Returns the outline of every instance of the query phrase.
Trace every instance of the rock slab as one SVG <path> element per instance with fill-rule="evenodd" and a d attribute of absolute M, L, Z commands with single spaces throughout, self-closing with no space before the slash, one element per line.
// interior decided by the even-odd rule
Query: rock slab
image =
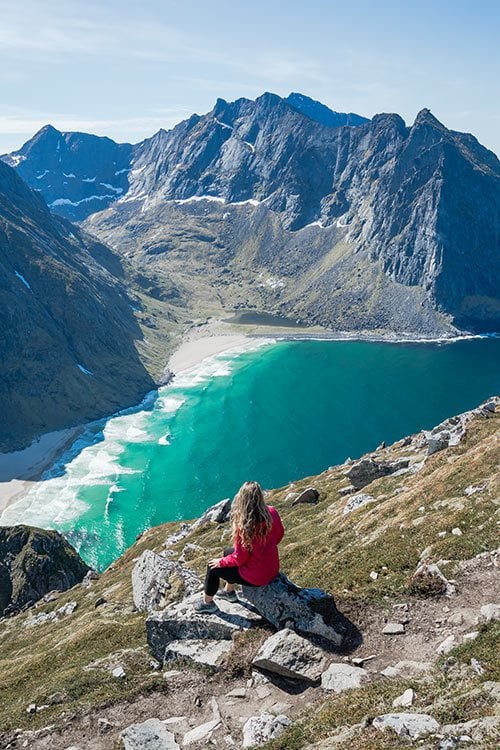
<path fill-rule="evenodd" d="M 155 718 L 151 718 L 140 724 L 134 724 L 122 731 L 120 735 L 123 749 L 126 750 L 180 750 L 180 747 L 175 740 L 174 734 L 168 731 L 163 722 Z"/>
<path fill-rule="evenodd" d="M 373 726 L 377 729 L 381 730 L 390 729 L 397 733 L 400 737 L 408 737 L 412 739 L 417 739 L 422 736 L 433 733 L 438 732 L 440 727 L 438 723 L 434 718 L 427 714 L 407 713 L 395 713 L 377 716 L 373 721 Z"/>
<path fill-rule="evenodd" d="M 183 641 L 206 640 L 216 641 L 225 640 L 230 641 L 234 633 L 241 630 L 248 629 L 262 623 L 261 616 L 238 603 L 234 603 L 219 599 L 218 603 L 219 611 L 215 614 L 200 614 L 193 609 L 193 605 L 200 595 L 196 594 L 178 603 L 169 606 L 164 610 L 150 615 L 146 621 L 146 633 L 148 644 L 153 655 L 162 665 L 164 661 L 167 648 L 173 641 Z"/>
<path fill-rule="evenodd" d="M 263 618 L 279 629 L 290 627 L 303 634 L 319 636 L 334 646 L 340 646 L 347 634 L 347 628 L 346 621 L 338 611 L 333 597 L 320 589 L 302 589 L 289 580 L 285 575 L 280 573 L 270 584 L 260 587 L 253 587 L 243 586 L 243 597 L 256 608 Z"/>
<path fill-rule="evenodd" d="M 359 688 L 361 684 L 369 679 L 369 674 L 365 669 L 341 663 L 335 663 L 330 665 L 326 671 L 321 675 L 321 685 L 324 690 L 340 693 L 346 690 Z"/>
<path fill-rule="evenodd" d="M 257 667 L 276 673 L 283 676 L 314 683 L 319 681 L 326 666 L 325 656 L 324 652 L 290 629 L 284 629 L 279 631 L 266 640 L 251 663 Z"/>
<path fill-rule="evenodd" d="M 165 652 L 165 662 L 172 659 L 183 658 L 200 665 L 215 667 L 219 666 L 223 660 L 225 655 L 232 649 L 232 642 L 228 640 L 179 640 L 169 643 Z"/>

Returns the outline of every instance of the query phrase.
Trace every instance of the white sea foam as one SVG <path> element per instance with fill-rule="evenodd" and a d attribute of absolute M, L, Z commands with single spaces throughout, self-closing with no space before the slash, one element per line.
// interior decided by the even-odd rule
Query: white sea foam
<path fill-rule="evenodd" d="M 0 519 L 1 524 L 27 523 L 45 528 L 59 528 L 66 529 L 89 510 L 89 499 L 82 499 L 82 492 L 89 487 L 102 487 L 100 499 L 92 501 L 102 504 L 102 513 L 109 521 L 109 510 L 115 494 L 123 490 L 119 478 L 140 473 L 141 468 L 126 466 L 127 449 L 130 444 L 152 443 L 168 446 L 171 439 L 169 421 L 189 400 L 190 392 L 215 377 L 226 377 L 231 375 L 241 355 L 272 343 L 273 339 L 255 339 L 244 345 L 206 359 L 192 370 L 176 377 L 172 383 L 149 393 L 137 407 L 125 410 L 109 418 L 106 422 L 94 423 L 86 431 L 44 476 L 22 500 L 6 509 Z M 118 548 L 123 548 L 124 540 L 122 527 L 115 530 Z"/>

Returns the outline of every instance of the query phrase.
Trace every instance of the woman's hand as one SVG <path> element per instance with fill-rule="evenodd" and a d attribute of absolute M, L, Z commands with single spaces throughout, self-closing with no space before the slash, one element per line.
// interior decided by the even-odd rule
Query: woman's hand
<path fill-rule="evenodd" d="M 222 558 L 215 558 L 208 561 L 208 566 L 212 569 L 219 567 L 221 559 Z"/>

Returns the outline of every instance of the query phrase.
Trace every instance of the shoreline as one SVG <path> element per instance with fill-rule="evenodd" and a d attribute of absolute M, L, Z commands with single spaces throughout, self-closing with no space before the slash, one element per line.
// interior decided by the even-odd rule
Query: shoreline
<path fill-rule="evenodd" d="M 66 451 L 82 432 L 83 427 L 76 426 L 46 433 L 33 441 L 27 448 L 12 452 L 0 453 L 0 524 L 2 513 L 9 507 L 21 499 L 41 478 L 44 472 L 54 464 L 58 458 Z"/>
<path fill-rule="evenodd" d="M 165 374 L 171 373 L 174 377 L 192 371 L 205 360 L 229 351 L 250 346 L 257 339 L 272 341 L 296 341 L 307 340 L 330 341 L 358 341 L 396 343 L 451 343 L 463 340 L 490 337 L 499 334 L 468 334 L 430 338 L 371 332 L 328 331 L 320 327 L 288 328 L 255 324 L 241 324 L 215 319 L 211 319 L 201 324 L 195 324 L 185 330 L 179 338 L 178 345 L 170 355 L 165 368 Z M 44 434 L 23 450 L 0 454 L 0 519 L 5 510 L 19 501 L 40 481 L 42 476 L 70 447 L 86 427 L 82 425 Z"/>

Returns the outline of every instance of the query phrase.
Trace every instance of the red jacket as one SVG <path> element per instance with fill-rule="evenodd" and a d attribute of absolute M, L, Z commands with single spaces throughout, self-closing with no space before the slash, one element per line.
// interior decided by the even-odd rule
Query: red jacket
<path fill-rule="evenodd" d="M 277 546 L 284 536 L 284 528 L 277 510 L 273 506 L 268 506 L 272 521 L 272 528 L 264 539 L 257 537 L 253 540 L 251 552 L 243 545 L 238 537 L 235 541 L 234 552 L 222 558 L 219 563 L 219 567 L 237 567 L 242 578 L 252 584 L 259 586 L 266 585 L 275 578 L 279 571 L 279 555 Z"/>

